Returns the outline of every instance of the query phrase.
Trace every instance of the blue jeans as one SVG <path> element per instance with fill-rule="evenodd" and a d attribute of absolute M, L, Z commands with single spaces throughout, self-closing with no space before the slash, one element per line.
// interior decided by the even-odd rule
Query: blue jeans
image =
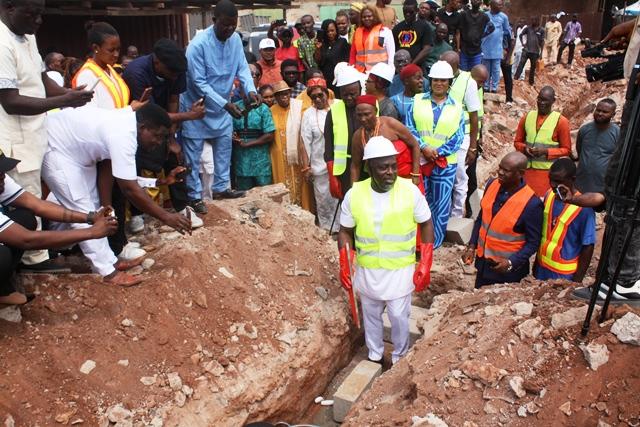
<path fill-rule="evenodd" d="M 468 56 L 462 52 L 460 52 L 460 61 L 459 68 L 464 71 L 469 71 L 475 66 L 482 62 L 482 53 L 476 54 L 478 55 Z"/>
<path fill-rule="evenodd" d="M 486 66 L 489 72 L 489 77 L 486 81 L 484 85 L 484 91 L 497 91 L 498 86 L 501 76 L 501 69 L 500 65 L 501 63 L 501 59 L 482 59 L 482 63 Z"/>
<path fill-rule="evenodd" d="M 212 193 L 222 192 L 226 190 L 230 187 L 230 169 L 232 150 L 232 146 L 231 131 L 230 133 L 211 139 L 193 139 L 184 137 L 180 138 L 186 164 L 192 169 L 186 177 L 187 195 L 190 200 L 197 200 L 202 198 L 202 186 L 199 175 L 201 158 L 204 144 L 211 143 L 213 148 L 214 176 L 212 187 Z"/>

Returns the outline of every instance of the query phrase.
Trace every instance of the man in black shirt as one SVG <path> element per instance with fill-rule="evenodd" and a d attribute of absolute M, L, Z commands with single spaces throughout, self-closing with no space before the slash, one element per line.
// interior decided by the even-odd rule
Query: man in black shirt
<path fill-rule="evenodd" d="M 464 71 L 469 71 L 476 65 L 481 64 L 482 55 L 481 42 L 482 38 L 493 31 L 494 27 L 487 15 L 480 10 L 482 0 L 471 0 L 472 9 L 464 11 L 460 13 L 460 69 Z"/>
<path fill-rule="evenodd" d="M 447 25 L 449 32 L 449 38 L 448 43 L 457 51 L 459 51 L 461 22 L 459 10 L 459 0 L 449 0 L 444 8 L 438 9 L 437 16 L 439 20 Z"/>
<path fill-rule="evenodd" d="M 393 34 L 397 51 L 401 49 L 405 49 L 409 51 L 413 63 L 421 67 L 433 44 L 433 33 L 429 25 L 424 22 L 417 19 L 418 6 L 416 0 L 405 0 L 403 4 L 403 13 L 405 20 L 397 24 L 393 29 Z"/>
<path fill-rule="evenodd" d="M 515 73 L 514 78 L 519 79 L 524 69 L 527 60 L 530 60 L 529 84 L 532 85 L 534 84 L 537 62 L 540 57 L 541 52 L 544 41 L 544 29 L 539 24 L 539 18 L 535 17 L 531 19 L 531 23 L 520 35 L 520 40 L 523 46 L 523 49 L 520 61 Z"/>

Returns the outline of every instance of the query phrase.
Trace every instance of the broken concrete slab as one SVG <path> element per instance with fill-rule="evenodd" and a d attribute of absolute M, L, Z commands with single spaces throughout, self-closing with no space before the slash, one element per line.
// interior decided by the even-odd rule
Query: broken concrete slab
<path fill-rule="evenodd" d="M 333 397 L 333 417 L 336 422 L 341 422 L 345 419 L 346 415 L 352 406 L 365 390 L 367 390 L 375 378 L 379 376 L 382 372 L 382 364 L 371 362 L 367 360 L 363 360 L 355 367 L 338 388 Z"/>
<path fill-rule="evenodd" d="M 468 218 L 450 218 L 447 225 L 446 236 L 446 241 L 453 243 L 465 245 L 469 243 L 473 229 L 474 224 L 475 220 Z"/>
<path fill-rule="evenodd" d="M 418 325 L 424 323 L 424 319 L 428 318 L 428 310 L 417 306 L 411 306 L 411 312 L 409 320 L 410 345 L 414 344 L 416 340 L 422 336 L 422 332 Z M 383 321 L 383 340 L 387 342 L 391 342 L 391 324 L 386 309 L 385 310 L 382 315 Z"/>
<path fill-rule="evenodd" d="M 557 313 L 553 314 L 551 320 L 551 324 L 554 329 L 561 329 L 571 327 L 579 324 L 583 322 L 586 316 L 588 306 L 584 304 L 584 306 L 573 308 L 561 313 Z M 599 311 L 598 307 L 595 309 Z"/>
<path fill-rule="evenodd" d="M 610 354 L 608 349 L 606 345 L 592 342 L 587 345 L 582 345 L 580 347 L 587 362 L 592 370 L 595 371 L 601 366 L 607 363 Z"/>
<path fill-rule="evenodd" d="M 635 313 L 629 312 L 615 322 L 611 328 L 611 332 L 616 335 L 621 342 L 638 346 L 640 343 L 640 316 L 636 315 Z"/>
<path fill-rule="evenodd" d="M 471 218 L 476 219 L 480 212 L 480 206 L 481 200 L 485 192 L 481 189 L 476 189 L 469 198 L 469 203 L 471 206 Z"/>

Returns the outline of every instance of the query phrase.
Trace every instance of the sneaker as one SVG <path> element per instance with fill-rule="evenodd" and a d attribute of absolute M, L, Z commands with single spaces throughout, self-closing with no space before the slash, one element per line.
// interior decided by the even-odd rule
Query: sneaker
<path fill-rule="evenodd" d="M 35 274 L 33 273 L 48 274 L 62 274 L 71 273 L 72 271 L 70 267 L 62 265 L 61 262 L 56 259 L 48 259 L 48 260 L 35 264 L 30 264 L 28 265 L 20 263 L 18 267 L 18 270 L 23 273 L 28 273 Z"/>
<path fill-rule="evenodd" d="M 191 220 L 191 230 L 196 229 L 202 227 L 204 224 L 202 219 L 197 216 L 194 210 L 191 206 L 187 206 L 186 208 L 178 212 L 182 215 L 187 216 L 189 215 Z"/>
<path fill-rule="evenodd" d="M 189 202 L 189 206 L 197 213 L 202 215 L 206 215 L 208 211 L 208 210 L 204 202 L 200 199 L 196 199 Z"/>
<path fill-rule="evenodd" d="M 125 245 L 122 251 L 118 256 L 118 259 L 125 261 L 135 260 L 146 255 L 146 251 L 138 247 L 133 246 L 132 243 L 127 243 L 129 244 Z"/>
<path fill-rule="evenodd" d="M 626 304 L 634 306 L 640 306 L 640 280 L 629 286 L 618 285 L 612 294 L 610 304 L 617 305 Z M 591 299 L 593 284 L 591 287 L 579 288 L 572 292 L 572 296 L 577 299 L 589 300 Z M 606 298 L 609 288 L 607 284 L 602 283 L 599 290 L 596 302 L 598 305 L 602 305 Z"/>
<path fill-rule="evenodd" d="M 214 200 L 227 199 L 233 199 L 238 198 L 245 197 L 246 193 L 246 191 L 227 189 L 227 190 L 220 192 L 213 192 L 212 195 L 212 199 Z"/>
<path fill-rule="evenodd" d="M 129 230 L 131 234 L 136 234 L 141 232 L 144 231 L 144 219 L 143 215 L 135 215 L 137 216 L 132 216 L 129 222 Z"/>

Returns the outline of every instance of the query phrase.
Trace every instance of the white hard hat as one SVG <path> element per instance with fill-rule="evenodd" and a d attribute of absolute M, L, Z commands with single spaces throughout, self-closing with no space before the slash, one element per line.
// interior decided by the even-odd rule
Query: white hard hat
<path fill-rule="evenodd" d="M 385 62 L 376 63 L 372 68 L 369 73 L 384 79 L 391 83 L 395 75 L 395 67 Z"/>
<path fill-rule="evenodd" d="M 265 38 L 261 40 L 259 44 L 259 49 L 276 48 L 274 40 L 273 40 L 269 38 Z"/>
<path fill-rule="evenodd" d="M 342 66 L 338 68 L 339 63 L 335 69 L 335 85 L 338 87 L 349 85 L 357 82 L 361 82 L 364 80 L 365 76 L 353 67 L 348 65 L 346 66 Z"/>
<path fill-rule="evenodd" d="M 429 78 L 444 79 L 453 79 L 454 77 L 453 70 L 451 66 L 445 61 L 440 60 L 433 64 L 431 68 L 428 76 Z"/>
<path fill-rule="evenodd" d="M 363 160 L 368 160 L 373 158 L 377 158 L 393 156 L 397 155 L 398 153 L 393 144 L 390 140 L 382 136 L 377 136 L 370 138 L 364 148 L 364 153 Z"/>

